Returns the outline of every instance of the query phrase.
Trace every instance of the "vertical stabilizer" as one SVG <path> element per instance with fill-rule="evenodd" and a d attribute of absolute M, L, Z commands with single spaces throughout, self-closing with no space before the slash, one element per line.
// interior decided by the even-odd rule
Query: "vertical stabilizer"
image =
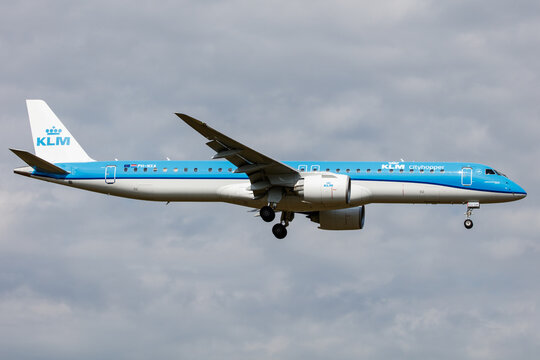
<path fill-rule="evenodd" d="M 67 129 L 43 100 L 26 100 L 35 152 L 37 156 L 52 163 L 73 162 L 89 162 L 94 161 L 87 154 Z"/>

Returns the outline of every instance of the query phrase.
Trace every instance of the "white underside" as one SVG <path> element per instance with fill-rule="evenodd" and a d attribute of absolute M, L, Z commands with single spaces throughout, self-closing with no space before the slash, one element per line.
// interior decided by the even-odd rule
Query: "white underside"
<path fill-rule="evenodd" d="M 75 180 L 71 181 L 41 177 L 35 177 L 42 180 L 87 190 L 111 195 L 143 200 L 170 202 L 184 201 L 193 202 L 226 202 L 255 208 L 259 208 L 267 204 L 267 198 L 253 200 L 253 193 L 249 190 L 250 184 L 249 180 L 191 179 L 118 179 L 112 184 L 106 183 L 104 179 L 82 180 Z M 482 203 L 490 203 L 503 202 L 515 200 L 512 194 L 471 190 L 437 185 L 401 182 L 369 181 L 352 181 L 351 200 L 349 204 L 342 203 L 330 205 L 307 203 L 294 193 L 285 194 L 277 206 L 277 210 L 283 210 L 299 212 L 342 208 L 359 206 L 370 203 L 432 203 L 461 204 L 471 201 L 478 201 Z"/>

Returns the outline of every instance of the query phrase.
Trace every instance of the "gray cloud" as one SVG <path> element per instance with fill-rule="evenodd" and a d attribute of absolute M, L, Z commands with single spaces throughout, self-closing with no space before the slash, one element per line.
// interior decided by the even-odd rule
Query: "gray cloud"
<path fill-rule="evenodd" d="M 505 172 L 529 191 L 529 197 L 518 203 L 487 205 L 476 211 L 474 232 L 462 229 L 463 208 L 457 206 L 369 205 L 365 230 L 357 232 L 324 232 L 298 215 L 285 242 L 274 240 L 267 225 L 244 209 L 226 204 L 155 204 L 115 198 L 60 187 L 19 177 L 10 171 L 21 164 L 7 149 L 0 156 L 3 172 L 0 187 L 0 358 L 103 358 L 342 358 L 533 359 L 540 349 L 538 303 L 539 246 L 538 167 L 533 164 L 540 155 L 538 143 L 539 4 L 532 2 L 409 1 L 377 2 L 287 2 L 213 1 L 153 2 L 139 1 L 75 3 L 66 1 L 7 3 L 0 6 L 2 141 L 9 147 L 32 149 L 24 98 L 44 98 L 93 158 L 148 158 L 205 159 L 212 156 L 200 137 L 172 115 L 179 110 L 193 115 L 256 149 L 278 159 L 423 160 L 467 160 L 489 164 Z"/>

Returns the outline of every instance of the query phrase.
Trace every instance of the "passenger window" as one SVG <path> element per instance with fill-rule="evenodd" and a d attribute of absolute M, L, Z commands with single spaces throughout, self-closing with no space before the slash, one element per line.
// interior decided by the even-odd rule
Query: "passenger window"
<path fill-rule="evenodd" d="M 410 169 L 409 171 L 410 173 L 414 172 L 414 169 Z"/>
<path fill-rule="evenodd" d="M 402 169 L 399 170 L 401 174 L 402 173 L 405 171 Z"/>
<path fill-rule="evenodd" d="M 218 172 L 222 172 L 222 168 L 218 168 Z"/>
<path fill-rule="evenodd" d="M 430 173 L 433 173 L 434 171 L 434 169 L 430 169 Z"/>
<path fill-rule="evenodd" d="M 124 168 L 124 172 L 127 172 L 127 169 L 129 168 L 125 167 Z"/>
<path fill-rule="evenodd" d="M 155 172 L 157 172 L 158 168 L 156 167 L 154 167 L 153 170 Z"/>
<path fill-rule="evenodd" d="M 167 168 L 163 168 L 163 172 L 167 172 L 168 169 Z"/>
<path fill-rule="evenodd" d="M 184 168 L 184 172 L 188 172 L 188 168 Z"/>
<path fill-rule="evenodd" d="M 380 173 L 381 171 L 381 169 L 378 169 L 377 172 Z"/>
<path fill-rule="evenodd" d="M 440 172 L 443 173 L 444 173 L 444 169 L 441 169 Z"/>
<path fill-rule="evenodd" d="M 232 168 L 228 168 L 228 172 L 232 172 Z"/>
<path fill-rule="evenodd" d="M 198 172 L 198 168 L 194 168 L 194 172 Z"/>
<path fill-rule="evenodd" d="M 173 170 L 174 172 L 178 172 L 178 168 L 174 168 Z"/>
<path fill-rule="evenodd" d="M 346 172 L 349 173 L 350 173 L 350 169 L 346 169 Z"/>
<path fill-rule="evenodd" d="M 327 167 L 326 172 L 329 172 L 331 170 L 328 168 Z"/>
<path fill-rule="evenodd" d="M 134 172 L 138 172 L 136 171 L 138 170 L 136 166 L 134 169 Z"/>
<path fill-rule="evenodd" d="M 367 169 L 366 172 L 369 173 L 371 172 L 371 169 Z"/>
<path fill-rule="evenodd" d="M 424 171 L 424 169 L 420 169 L 420 173 L 423 173 Z"/>
<path fill-rule="evenodd" d="M 208 171 L 211 172 L 212 172 L 212 168 L 209 168 Z"/>
<path fill-rule="evenodd" d="M 339 174 L 340 170 L 339 167 L 337 170 L 336 168 L 336 172 L 338 172 Z"/>
<path fill-rule="evenodd" d="M 356 172 L 359 173 L 360 173 L 361 170 L 360 169 L 356 169 Z"/>
<path fill-rule="evenodd" d="M 144 170 L 144 172 L 147 172 L 148 168 L 145 167 Z"/>
<path fill-rule="evenodd" d="M 395 170 L 392 169 L 390 169 L 389 172 L 391 173 Z"/>

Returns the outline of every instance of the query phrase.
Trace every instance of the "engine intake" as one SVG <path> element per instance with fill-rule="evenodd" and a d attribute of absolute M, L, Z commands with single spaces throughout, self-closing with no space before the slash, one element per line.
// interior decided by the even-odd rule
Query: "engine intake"
<path fill-rule="evenodd" d="M 306 176 L 298 181 L 294 187 L 294 189 L 302 199 L 308 202 L 316 204 L 332 205 L 343 204 L 349 204 L 351 197 L 351 180 L 349 176 L 340 174 L 324 173 L 315 174 Z"/>
<path fill-rule="evenodd" d="M 355 230 L 363 228 L 365 219 L 365 206 L 334 210 L 326 210 L 313 213 L 308 216 L 312 222 L 320 223 L 319 229 L 328 230 Z"/>

